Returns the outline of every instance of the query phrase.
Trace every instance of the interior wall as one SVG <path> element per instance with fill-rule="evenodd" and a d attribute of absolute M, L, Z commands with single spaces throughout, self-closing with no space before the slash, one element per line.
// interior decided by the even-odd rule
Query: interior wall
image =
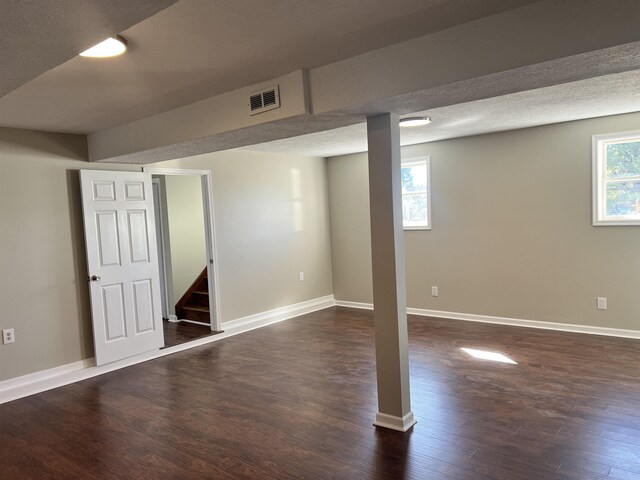
<path fill-rule="evenodd" d="M 159 163 L 156 167 L 202 169 L 211 170 L 220 295 L 221 316 L 223 322 L 333 293 L 330 245 L 328 191 L 325 160 L 321 158 L 242 151 L 226 151 Z M 304 282 L 299 280 L 299 272 L 304 272 Z"/>
<path fill-rule="evenodd" d="M 0 329 L 14 328 L 16 341 L 12 344 L 0 345 L 0 380 L 93 357 L 93 347 L 79 178 L 79 169 L 140 170 L 136 165 L 95 165 L 86 162 L 87 150 L 85 137 L 5 128 L 0 128 L 0 306 Z"/>
<path fill-rule="evenodd" d="M 206 245 L 201 178 L 196 176 L 166 175 L 164 179 L 167 211 L 168 231 L 171 255 L 171 267 L 174 305 L 178 301 L 200 274 L 207 265 Z"/>
<path fill-rule="evenodd" d="M 596 227 L 591 226 L 591 135 L 638 129 L 640 113 L 634 113 L 403 147 L 403 158 L 431 155 L 432 213 L 433 230 L 405 231 L 405 246 L 408 306 L 414 308 L 636 330 L 640 330 L 640 226 Z M 372 303 L 367 158 L 364 153 L 331 158 L 328 164 L 334 294 L 338 300 Z M 597 296 L 608 297 L 608 311 L 596 310 Z M 431 286 L 439 286 L 439 297 L 431 297 Z"/>
<path fill-rule="evenodd" d="M 0 345 L 0 381 L 93 357 L 93 347 L 78 169 L 140 170 L 140 166 L 88 163 L 85 137 L 79 136 L 0 128 L 0 306 L 0 329 L 15 328 L 15 344 Z M 326 295 L 332 294 L 326 166 L 323 158 L 269 155 L 252 152 L 222 152 L 158 165 L 212 170 L 216 221 L 217 252 L 219 263 L 222 320 L 226 321 Z M 305 282 L 299 282 L 298 271 L 305 271 Z"/>

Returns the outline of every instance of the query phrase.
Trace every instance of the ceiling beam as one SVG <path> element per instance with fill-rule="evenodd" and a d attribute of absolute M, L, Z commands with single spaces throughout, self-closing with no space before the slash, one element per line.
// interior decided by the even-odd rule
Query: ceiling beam
<path fill-rule="evenodd" d="M 132 163 L 146 163 L 256 144 L 362 122 L 365 116 L 387 111 L 405 113 L 452 105 L 601 76 L 640 69 L 640 33 L 636 20 L 640 15 L 640 3 L 635 0 L 618 0 L 614 10 L 609 2 L 598 0 L 565 1 L 543 1 L 360 55 L 308 71 L 307 109 L 275 110 L 251 118 L 247 113 L 241 96 L 229 103 L 229 93 L 177 109 L 89 135 L 90 160 L 105 160 Z M 300 100 L 299 89 L 290 90 L 284 85 L 281 89 L 282 105 Z"/>

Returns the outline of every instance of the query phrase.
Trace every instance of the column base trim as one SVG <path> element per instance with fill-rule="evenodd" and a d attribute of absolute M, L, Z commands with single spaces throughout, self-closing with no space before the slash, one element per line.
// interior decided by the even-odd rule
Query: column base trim
<path fill-rule="evenodd" d="M 373 425 L 398 431 L 405 432 L 414 426 L 417 422 L 412 412 L 410 412 L 401 417 L 386 414 L 378 412 Z"/>

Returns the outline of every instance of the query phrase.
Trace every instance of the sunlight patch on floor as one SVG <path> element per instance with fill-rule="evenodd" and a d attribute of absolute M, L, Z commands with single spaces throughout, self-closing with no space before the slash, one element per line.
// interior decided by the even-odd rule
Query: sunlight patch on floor
<path fill-rule="evenodd" d="M 460 348 L 465 352 L 475 358 L 479 359 L 499 362 L 513 364 L 518 364 L 516 362 L 506 356 L 502 354 L 497 352 L 485 351 L 467 348 Z"/>

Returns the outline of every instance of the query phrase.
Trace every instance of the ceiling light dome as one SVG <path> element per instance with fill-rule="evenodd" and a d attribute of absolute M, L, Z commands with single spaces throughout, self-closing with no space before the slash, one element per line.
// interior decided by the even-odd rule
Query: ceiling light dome
<path fill-rule="evenodd" d="M 408 117 L 399 120 L 400 126 L 405 127 L 410 127 L 423 126 L 431 123 L 431 117 Z"/>
<path fill-rule="evenodd" d="M 111 37 L 98 44 L 79 54 L 81 57 L 104 58 L 117 56 L 123 54 L 127 49 L 127 43 L 125 39 L 119 35 L 114 36 L 116 37 Z"/>

